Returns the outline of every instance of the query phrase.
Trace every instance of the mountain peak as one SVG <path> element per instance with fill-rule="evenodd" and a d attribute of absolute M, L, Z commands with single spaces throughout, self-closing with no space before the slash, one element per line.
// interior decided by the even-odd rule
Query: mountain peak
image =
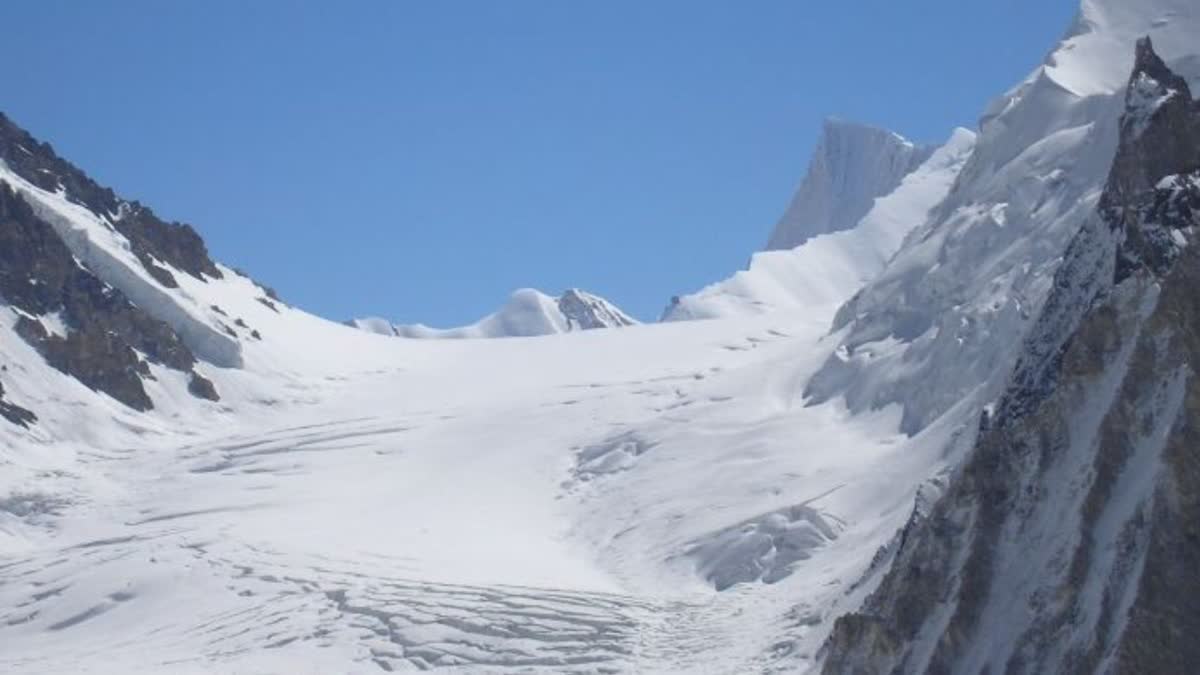
<path fill-rule="evenodd" d="M 638 322 L 611 303 L 601 297 L 573 288 L 564 292 L 557 300 L 559 310 L 567 320 L 569 329 L 586 330 L 604 328 L 622 327 L 634 325 Z"/>
<path fill-rule="evenodd" d="M 617 328 L 637 325 L 637 321 L 604 298 L 576 288 L 567 289 L 557 298 L 531 288 L 523 288 L 513 292 L 501 308 L 472 324 L 455 328 L 440 329 L 421 324 L 394 325 L 385 319 L 371 317 L 352 320 L 349 325 L 374 333 L 410 338 L 429 339 L 451 339 L 527 337 L 606 328 Z"/>
<path fill-rule="evenodd" d="M 876 199 L 890 193 L 898 187 L 903 178 L 920 166 L 932 153 L 935 148 L 918 145 L 891 131 L 830 116 L 824 121 L 823 130 L 805 177 L 794 195 L 788 208 L 774 229 L 767 246 L 768 251 L 791 249 L 818 235 L 851 229 L 868 213 Z"/>

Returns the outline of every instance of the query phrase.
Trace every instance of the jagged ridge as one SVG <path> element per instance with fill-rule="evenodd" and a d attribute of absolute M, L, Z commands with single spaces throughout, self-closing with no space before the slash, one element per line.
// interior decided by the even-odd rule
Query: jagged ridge
<path fill-rule="evenodd" d="M 997 412 L 983 421 L 978 445 L 928 518 L 915 523 L 878 589 L 860 612 L 840 619 L 827 646 L 825 673 L 1005 672 L 1010 673 L 1186 673 L 1200 661 L 1200 647 L 1194 640 L 1200 608 L 1200 583 L 1193 572 L 1200 566 L 1200 431 L 1194 426 L 1200 390 L 1192 365 L 1200 361 L 1200 301 L 1193 290 L 1200 281 L 1200 252 L 1193 246 L 1200 193 L 1200 111 L 1184 81 L 1170 73 L 1147 39 L 1138 45 L 1118 150 L 1098 212 L 1074 239 Z M 1159 104 L 1146 107 L 1147 91 Z"/>

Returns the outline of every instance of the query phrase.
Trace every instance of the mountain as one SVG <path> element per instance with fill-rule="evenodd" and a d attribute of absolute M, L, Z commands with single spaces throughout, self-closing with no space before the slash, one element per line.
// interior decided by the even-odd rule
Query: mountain
<path fill-rule="evenodd" d="M 986 109 L 977 134 L 960 129 L 887 187 L 852 184 L 905 144 L 893 136 L 837 130 L 888 152 L 822 151 L 844 163 L 813 170 L 812 204 L 849 216 L 790 250 L 761 252 L 745 272 L 674 302 L 666 321 L 640 326 L 597 296 L 519 291 L 499 312 L 463 330 L 402 329 L 425 337 L 542 334 L 538 339 L 398 339 L 391 323 L 364 321 L 358 329 L 307 314 L 211 256 L 200 234 L 102 186 L 4 117 L 0 128 L 0 672 L 111 672 L 794 673 L 1191 673 L 1197 664 L 1200 491 L 1195 435 L 1200 203 L 1199 10 L 1192 0 L 1084 0 L 1078 19 L 1041 68 Z"/>
<path fill-rule="evenodd" d="M 1200 649 L 1195 640 L 1200 584 L 1193 573 L 1200 562 L 1200 475 L 1197 471 L 1196 403 L 1200 394 L 1193 363 L 1200 362 L 1200 304 L 1195 293 L 1200 268 L 1194 233 L 1200 224 L 1200 102 L 1193 100 L 1187 80 L 1170 71 L 1147 39 L 1138 43 L 1135 66 L 1126 94 L 1115 159 L 1097 208 L 1072 241 L 995 410 L 984 418 L 976 446 L 931 513 L 906 529 L 888 573 L 861 612 L 839 619 L 824 670 L 830 673 L 1006 672 L 1011 673 L 1185 673 L 1200 665 Z"/>
<path fill-rule="evenodd" d="M 356 319 L 352 323 L 355 327 L 375 333 L 410 338 L 433 339 L 453 339 L 523 337 L 555 334 L 581 330 L 624 327 L 637 325 L 637 321 L 603 298 L 575 289 L 570 289 L 555 298 L 533 289 L 519 289 L 513 293 L 502 308 L 471 325 L 448 329 L 435 329 L 422 324 L 408 325 L 395 325 L 383 319 L 375 318 Z"/>
<path fill-rule="evenodd" d="M 627 326 L 621 330 L 569 330 L 532 340 L 399 340 L 310 316 L 210 256 L 194 228 L 166 221 L 94 182 L 12 124 L 3 156 L 0 274 L 0 639 L 0 671 L 19 673 L 71 671 L 83 663 L 98 672 L 367 672 L 439 668 L 462 672 L 730 672 L 808 668 L 836 613 L 855 608 L 842 593 L 908 516 L 916 489 L 941 458 L 942 435 L 909 440 L 897 434 L 894 415 L 847 416 L 839 406 L 804 407 L 799 388 L 829 354 L 834 304 L 708 321 Z M 561 329 L 622 322 L 620 314 L 582 292 L 551 299 L 529 291 L 520 299 Z"/>
<path fill-rule="evenodd" d="M 1065 247 L 1097 205 L 1116 147 L 1118 122 L 1136 38 L 1149 34 L 1174 68 L 1194 82 L 1200 75 L 1200 64 L 1192 38 L 1200 28 L 1200 16 L 1191 0 L 1156 0 L 1135 5 L 1115 0 L 1084 0 L 1079 15 L 1063 41 L 1027 79 L 992 104 L 983 115 L 976 149 L 947 197 L 911 236 L 886 268 L 839 311 L 833 327 L 842 343 L 805 391 L 813 403 L 841 399 L 854 411 L 877 410 L 894 404 L 904 407 L 904 431 L 914 434 L 968 398 L 981 406 L 998 396 L 1024 336 L 1045 299 Z"/>
<path fill-rule="evenodd" d="M 816 305 L 839 305 L 879 273 L 910 231 L 925 221 L 933 207 L 943 200 L 974 149 L 975 134 L 958 128 L 946 143 L 928 154 L 923 151 L 924 161 L 901 178 L 895 188 L 868 201 L 860 219 L 828 233 L 815 233 L 793 249 L 756 252 L 747 269 L 695 293 L 674 298 L 661 317 L 665 321 L 708 319 L 770 312 L 783 308 L 810 308 Z M 859 135 L 865 138 L 884 137 L 891 140 L 884 144 L 916 152 L 915 146 L 897 141 L 895 135 L 868 128 L 838 123 L 827 128 L 823 148 L 833 145 L 833 140 Z M 814 196 L 811 189 L 802 186 L 792 211 L 825 208 L 810 200 L 827 198 Z M 857 167 L 842 166 L 839 175 L 843 185 L 858 180 L 871 183 L 878 175 L 853 176 L 852 170 L 867 170 L 861 157 Z M 827 164 L 820 153 L 804 185 L 811 185 L 818 168 Z M 886 163 L 896 155 L 887 155 L 879 160 Z M 866 152 L 868 146 L 862 144 L 857 150 Z M 885 188 L 875 184 L 872 190 Z"/>
<path fill-rule="evenodd" d="M 893 192 L 907 176 L 923 164 L 936 148 L 917 145 L 890 131 L 831 118 L 826 121 L 806 175 L 796 192 L 788 208 L 772 232 L 767 247 L 767 251 L 792 249 L 819 235 L 848 230 L 856 226 L 871 209 L 875 200 Z"/>

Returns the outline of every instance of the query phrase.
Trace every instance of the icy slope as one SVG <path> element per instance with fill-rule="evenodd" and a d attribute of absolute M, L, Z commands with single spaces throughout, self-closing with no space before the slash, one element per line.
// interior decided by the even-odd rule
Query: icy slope
<path fill-rule="evenodd" d="M 243 371 L 223 382 L 229 414 L 201 414 L 184 407 L 106 420 L 99 412 L 85 424 L 96 436 L 83 440 L 59 430 L 66 420 L 46 419 L 30 430 L 4 424 L 0 576 L 0 670 L 53 673 L 85 660 L 99 672 L 370 672 L 440 667 L 450 672 L 585 672 L 726 673 L 806 667 L 812 657 L 874 552 L 909 515 L 915 487 L 938 463 L 951 426 L 914 440 L 897 437 L 894 413 L 850 418 L 838 405 L 806 409 L 797 388 L 833 345 L 822 341 L 829 314 L 785 312 L 756 319 L 667 324 L 506 340 L 396 340 L 329 324 L 289 323 L 291 338 L 318 345 L 342 363 L 294 360 L 294 373 L 282 381 Z M 81 397 L 79 411 L 97 408 Z"/>
<path fill-rule="evenodd" d="M 476 338 L 524 337 L 603 328 L 617 328 L 637 325 L 637 321 L 603 298 L 577 289 L 569 289 L 556 299 L 533 289 L 520 289 L 514 292 L 502 308 L 471 325 L 449 329 L 435 329 L 422 324 L 408 325 L 394 325 L 384 319 L 376 318 L 355 319 L 352 323 L 355 327 L 379 334 L 411 338 L 457 339 Z"/>
<path fill-rule="evenodd" d="M 994 415 L 985 420 L 976 449 L 929 517 L 910 528 L 888 575 L 862 612 L 840 620 L 829 650 L 826 672 L 1186 673 L 1200 664 L 1200 649 L 1195 640 L 1200 589 L 1195 572 L 1200 553 L 1194 525 L 1200 520 L 1200 481 L 1196 469 L 1195 407 L 1199 390 L 1193 366 L 1200 358 L 1200 307 L 1195 292 L 1200 262 L 1194 240 L 1200 221 L 1200 104 L 1193 102 L 1186 81 L 1167 70 L 1147 42 L 1139 43 L 1137 65 L 1130 83 L 1118 152 L 1099 208 L 1071 244 L 1043 312 L 1027 340 L 1013 377 Z"/>
<path fill-rule="evenodd" d="M 1200 7 L 1190 0 L 1157 0 L 1135 3 L 1112 0 L 1086 0 L 1075 26 L 1042 66 L 1019 86 L 992 104 L 984 116 L 976 150 L 944 202 L 936 207 L 930 220 L 911 235 L 883 272 L 839 311 L 834 330 L 845 331 L 842 347 L 807 387 L 814 402 L 843 396 L 852 409 L 861 411 L 897 403 L 905 406 L 905 430 L 919 430 L 966 396 L 975 395 L 981 404 L 997 396 L 1032 317 L 1038 314 L 1067 243 L 1094 210 L 1114 154 L 1119 116 L 1136 37 L 1151 34 L 1164 57 L 1187 77 L 1200 77 L 1196 34 L 1200 34 Z"/>
<path fill-rule="evenodd" d="M 942 201 L 973 150 L 975 137 L 970 131 L 960 129 L 917 168 L 908 173 L 892 192 L 873 200 L 861 219 L 836 232 L 815 235 L 793 250 L 763 252 L 754 255 L 748 269 L 693 294 L 675 298 L 664 313 L 663 321 L 693 320 L 756 314 L 786 308 L 809 308 L 839 305 L 879 273 L 910 231 L 925 222 L 932 207 Z"/>
<path fill-rule="evenodd" d="M 786 250 L 794 248 L 819 235 L 851 229 L 868 213 L 876 199 L 894 191 L 904 178 L 928 159 L 935 148 L 919 146 L 890 131 L 830 118 L 826 123 L 806 175 L 786 211 L 770 236 L 766 250 Z"/>
<path fill-rule="evenodd" d="M 909 516 L 917 484 L 941 468 L 953 423 L 901 439 L 894 411 L 852 417 L 838 404 L 804 408 L 797 394 L 835 344 L 824 338 L 834 303 L 734 320 L 581 330 L 632 321 L 602 300 L 577 291 L 554 300 L 530 291 L 494 332 L 535 325 L 563 332 L 504 340 L 397 340 L 325 321 L 287 306 L 254 282 L 210 260 L 190 228 L 165 224 L 90 182 L 30 138 L 6 146 L 12 160 L 0 204 L 0 285 L 5 295 L 0 324 L 0 671 L 51 674 L 85 666 L 94 672 L 371 672 L 439 667 L 449 672 L 591 672 L 720 673 L 807 668 L 839 612 L 852 609 L 865 590 L 855 585 L 876 551 Z M 205 331 L 215 328 L 237 347 L 240 368 L 191 357 L 181 332 L 160 318 L 180 316 Z M 62 344 L 110 348 L 112 353 L 60 369 L 50 362 Z M 220 400 L 196 396 L 186 366 L 208 378 Z"/>

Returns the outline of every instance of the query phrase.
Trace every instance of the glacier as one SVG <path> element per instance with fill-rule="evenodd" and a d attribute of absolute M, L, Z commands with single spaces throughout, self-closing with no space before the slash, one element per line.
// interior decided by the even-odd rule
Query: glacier
<path fill-rule="evenodd" d="M 1200 83 L 1200 11 L 1192 0 L 1083 0 L 1077 20 L 1034 73 L 985 108 L 977 130 L 955 129 L 940 146 L 919 145 L 889 131 L 832 120 L 786 215 L 747 269 L 672 302 L 660 322 L 641 324 L 601 297 L 574 288 L 557 297 L 525 288 L 476 324 L 446 330 L 365 318 L 342 324 L 308 314 L 240 272 L 147 248 L 123 220 L 139 208 L 83 181 L 44 148 L 0 125 L 0 178 L 64 244 L 105 297 L 124 298 L 186 344 L 219 397 L 198 396 L 188 374 L 126 344 L 152 409 L 138 411 L 77 375 L 51 366 L 21 327 L 33 321 L 64 340 L 81 328 L 59 312 L 33 315 L 6 296 L 0 309 L 0 672 L 606 673 L 977 672 L 984 667 L 1092 664 L 1096 672 L 1121 672 L 1116 638 L 1133 623 L 1151 646 L 1161 624 L 1145 613 L 1154 597 L 1194 598 L 1187 564 L 1163 564 L 1189 535 L 1191 461 L 1189 334 L 1171 322 L 1193 313 L 1187 262 L 1195 253 L 1195 175 L 1177 167 L 1148 188 L 1157 201 L 1144 211 L 1107 209 L 1104 197 L 1132 102 L 1143 131 L 1180 102 L 1156 79 L 1125 93 L 1143 35 L 1193 92 Z M 1144 654 L 1144 664 L 1180 666 L 1179 649 Z M 1149 596 L 1134 591 L 1145 564 L 1160 582 Z M 1003 572 L 992 574 L 982 551 L 998 551 Z M 1075 549 L 1090 552 L 1074 569 L 1063 562 Z M 1114 212 L 1137 226 L 1113 229 Z"/>

